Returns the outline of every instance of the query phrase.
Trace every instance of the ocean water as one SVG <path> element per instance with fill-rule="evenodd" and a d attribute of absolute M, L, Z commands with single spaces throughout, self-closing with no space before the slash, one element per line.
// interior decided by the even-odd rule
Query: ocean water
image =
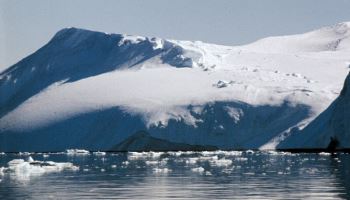
<path fill-rule="evenodd" d="M 212 152 L 170 152 L 120 153 L 80 153 L 31 154 L 27 153 L 17 154 L 0 154 L 0 199 L 350 199 L 350 154 L 342 153 L 333 154 L 321 153 L 301 153 L 295 154 L 279 152 L 245 151 L 216 151 Z M 47 166 L 41 162 L 34 161 L 52 161 L 56 163 L 68 162 L 73 164 L 64 168 L 48 170 Z M 14 166 L 10 169 L 8 162 L 15 159 L 23 159 L 22 164 L 26 163 L 25 167 Z"/>

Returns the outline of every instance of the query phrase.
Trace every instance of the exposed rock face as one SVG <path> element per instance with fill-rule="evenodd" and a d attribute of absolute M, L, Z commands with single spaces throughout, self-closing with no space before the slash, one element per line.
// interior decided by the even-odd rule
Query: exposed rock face
<path fill-rule="evenodd" d="M 140 131 L 131 136 L 119 144 L 111 148 L 110 151 L 169 151 L 173 150 L 190 151 L 213 150 L 215 150 L 218 148 L 211 146 L 191 145 L 182 143 L 170 142 L 166 140 L 161 139 L 150 136 L 147 132 L 141 131 Z"/>

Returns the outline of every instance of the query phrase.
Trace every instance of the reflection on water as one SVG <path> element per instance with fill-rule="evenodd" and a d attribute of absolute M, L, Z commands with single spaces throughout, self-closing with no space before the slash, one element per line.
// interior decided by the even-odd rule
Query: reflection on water
<path fill-rule="evenodd" d="M 61 162 L 70 162 L 79 167 L 79 170 L 65 170 L 57 172 L 50 172 L 37 174 L 27 171 L 16 172 L 7 170 L 0 171 L 0 199 L 88 199 L 105 198 L 129 199 L 244 199 L 350 199 L 350 154 L 341 153 L 332 155 L 326 154 L 295 154 L 272 152 L 259 152 L 247 151 L 243 152 L 231 151 L 217 151 L 210 152 L 124 153 L 103 153 L 78 155 L 74 154 L 34 154 L 28 155 L 8 154 L 0 155 L 0 167 L 7 167 L 7 163 L 11 160 L 21 158 L 26 160 L 30 156 L 35 160 Z"/>

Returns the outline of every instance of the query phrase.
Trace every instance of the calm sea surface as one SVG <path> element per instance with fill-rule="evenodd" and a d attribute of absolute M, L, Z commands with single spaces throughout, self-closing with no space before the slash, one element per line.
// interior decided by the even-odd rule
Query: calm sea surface
<path fill-rule="evenodd" d="M 4 167 L 0 173 L 0 199 L 151 199 L 350 199 L 350 154 L 340 153 L 331 155 L 323 153 L 317 154 L 308 153 L 302 154 L 294 154 L 277 152 L 227 151 L 218 151 L 214 152 L 200 152 L 126 153 L 86 154 L 82 155 L 61 153 L 55 154 L 0 154 L 0 167 Z M 7 163 L 14 159 L 21 159 L 28 160 L 30 156 L 35 160 L 40 161 L 69 162 L 78 167 L 73 169 L 66 168 L 59 171 L 52 171 L 40 172 L 29 170 L 9 170 Z"/>

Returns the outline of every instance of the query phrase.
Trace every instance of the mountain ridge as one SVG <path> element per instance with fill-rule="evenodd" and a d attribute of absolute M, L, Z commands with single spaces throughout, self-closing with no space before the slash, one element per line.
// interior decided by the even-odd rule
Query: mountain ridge
<path fill-rule="evenodd" d="M 300 49 L 294 49 L 293 35 L 284 37 L 285 41 L 267 39 L 271 43 L 256 46 L 259 42 L 246 46 L 231 46 L 216 45 L 199 42 L 168 40 L 119 34 L 109 34 L 75 28 L 61 29 L 45 46 L 0 74 L 0 136 L 2 141 L 0 151 L 18 150 L 25 151 L 45 151 L 48 147 L 58 151 L 70 148 L 84 148 L 98 150 L 107 150 L 135 133 L 136 129 L 149 133 L 150 137 L 176 143 L 231 149 L 258 148 L 274 149 L 306 126 L 330 105 L 339 94 L 348 70 L 349 62 L 347 37 L 339 43 L 347 48 L 337 48 L 333 51 L 323 51 L 324 45 L 348 34 L 348 22 L 304 34 L 313 36 L 315 42 L 310 45 L 318 51 L 304 51 L 305 44 L 295 43 Z M 277 53 L 272 47 L 281 45 L 288 50 Z M 99 138 L 99 145 L 91 143 L 89 138 Z M 346 29 L 335 36 L 334 30 Z M 56 138 L 56 143 L 49 138 Z"/>

